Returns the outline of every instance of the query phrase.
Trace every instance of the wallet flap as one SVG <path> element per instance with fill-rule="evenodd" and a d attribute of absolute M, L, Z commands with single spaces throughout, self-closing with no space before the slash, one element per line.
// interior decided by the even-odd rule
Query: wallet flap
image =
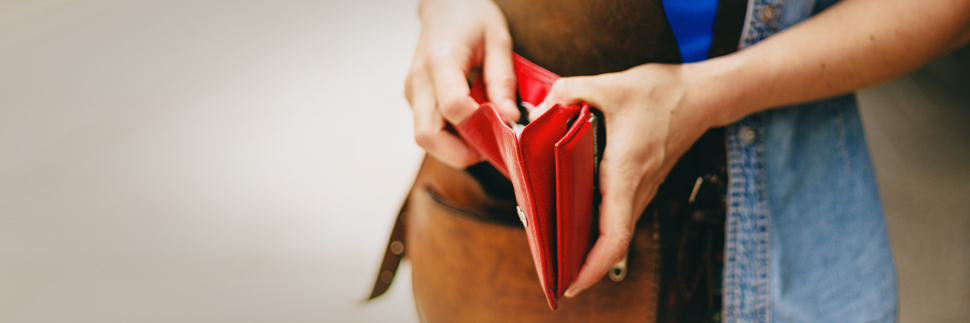
<path fill-rule="evenodd" d="M 594 141 L 594 117 L 585 103 L 569 131 L 555 146 L 556 196 L 557 201 L 558 279 L 557 297 L 561 297 L 564 292 L 576 277 L 592 245 L 594 234 L 594 175 L 595 146 Z"/>
<path fill-rule="evenodd" d="M 590 112 L 587 105 L 556 105 L 526 126 L 519 135 L 505 122 L 494 105 L 488 102 L 483 77 L 479 76 L 471 87 L 471 96 L 482 105 L 470 116 L 455 128 L 461 137 L 488 160 L 494 167 L 511 180 L 540 282 L 551 308 L 556 309 L 560 297 L 581 266 L 588 248 L 578 246 L 588 244 L 592 207 L 593 173 L 592 132 L 589 125 Z M 516 55 L 512 55 L 517 78 L 518 95 L 521 102 L 536 105 L 543 100 L 558 76 Z"/>
<path fill-rule="evenodd" d="M 462 139 L 478 152 L 500 172 L 508 178 L 511 178 L 508 165 L 518 164 L 517 140 L 515 133 L 503 120 L 495 106 L 486 102 L 464 121 L 455 128 Z"/>
<path fill-rule="evenodd" d="M 555 222 L 548 217 L 554 217 L 555 210 L 546 204 L 555 203 L 554 186 L 553 155 L 552 146 L 565 133 L 565 129 L 555 138 L 549 137 L 549 130 L 543 131 L 541 125 L 549 121 L 536 120 L 539 127 L 526 127 L 521 137 L 527 138 L 526 133 L 536 133 L 546 148 L 548 157 L 538 156 L 526 163 L 520 142 L 511 128 L 503 121 L 493 104 L 485 103 L 462 123 L 456 127 L 457 132 L 469 145 L 480 153 L 498 170 L 510 179 L 521 214 L 525 220 L 525 228 L 533 259 L 541 285 L 552 308 L 557 306 L 555 294 L 556 281 L 555 266 Z M 546 169 L 533 173 L 526 169 L 528 163 L 534 169 Z M 549 120 L 553 114 L 548 117 L 539 119 Z M 541 219 L 536 214 L 545 214 Z M 536 203 L 543 205 L 537 208 Z M 538 155 L 544 155 L 541 150 Z"/>
<path fill-rule="evenodd" d="M 520 100 L 535 106 L 542 102 L 559 76 L 534 64 L 518 55 L 513 55 L 513 62 L 516 74 L 518 95 Z"/>
<path fill-rule="evenodd" d="M 553 84 L 559 77 L 559 76 L 538 66 L 522 57 L 513 53 L 513 64 L 516 74 L 517 90 L 520 101 L 529 103 L 533 106 L 540 104 L 550 90 Z M 480 104 L 488 102 L 486 88 L 483 75 L 479 75 L 472 84 L 470 90 L 470 94 L 473 99 Z"/>
<path fill-rule="evenodd" d="M 526 229 L 531 231 L 537 242 L 538 252 L 536 256 L 542 261 L 537 261 L 539 273 L 547 283 L 546 292 L 555 295 L 562 295 L 558 285 L 558 271 L 557 206 L 555 145 L 568 133 L 570 120 L 575 120 L 581 112 L 580 106 L 570 106 L 556 105 L 527 126 L 521 134 L 520 143 L 523 163 L 522 170 L 526 182 L 522 185 L 531 193 L 532 203 L 520 203 L 524 216 L 531 225 Z M 548 298 L 552 307 L 555 298 Z M 528 208 L 524 204 L 531 204 Z"/>

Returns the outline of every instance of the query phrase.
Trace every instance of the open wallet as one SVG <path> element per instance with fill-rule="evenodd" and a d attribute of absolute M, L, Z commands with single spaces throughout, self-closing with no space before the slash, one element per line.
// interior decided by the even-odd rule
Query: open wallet
<path fill-rule="evenodd" d="M 523 223 L 540 283 L 551 309 L 556 309 L 559 299 L 576 277 L 596 237 L 598 200 L 597 180 L 599 157 L 598 118 L 586 103 L 575 105 L 557 105 L 527 125 L 510 125 L 503 121 L 495 106 L 486 100 L 485 85 L 481 76 L 471 85 L 471 95 L 481 106 L 469 117 L 455 128 L 460 136 L 512 182 L 520 219 Z M 513 53 L 520 107 L 529 105 L 536 106 L 543 100 L 558 76 Z"/>

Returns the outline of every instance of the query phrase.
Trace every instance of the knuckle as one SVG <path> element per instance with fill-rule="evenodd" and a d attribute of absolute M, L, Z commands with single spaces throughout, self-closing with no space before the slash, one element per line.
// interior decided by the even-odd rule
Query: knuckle
<path fill-rule="evenodd" d="M 413 97 L 414 87 L 413 89 L 414 84 L 412 83 L 414 83 L 411 77 L 407 77 L 404 83 L 404 87 L 403 88 L 405 97 L 407 100 L 409 104 L 413 106 L 414 102 Z"/>
<path fill-rule="evenodd" d="M 643 167 L 638 172 L 641 176 L 654 174 L 660 171 L 663 166 L 664 159 L 662 155 L 664 154 L 661 150 L 658 154 L 662 156 L 653 156 L 653 158 L 649 158 L 643 163 Z"/>
<path fill-rule="evenodd" d="M 466 155 L 459 163 L 458 161 L 459 168 L 463 169 L 478 163 L 478 160 L 472 155 Z"/>
<path fill-rule="evenodd" d="M 566 99 L 569 97 L 570 89 L 573 85 L 573 82 L 571 78 L 558 78 L 554 83 L 550 92 L 556 95 L 560 99 Z"/>
<path fill-rule="evenodd" d="M 426 71 L 428 67 L 428 60 L 432 58 L 429 58 L 427 53 L 418 53 L 414 58 L 408 71 L 408 77 L 411 78 L 415 77 Z"/>
<path fill-rule="evenodd" d="M 561 91 L 564 85 L 569 80 L 566 78 L 560 78 L 555 80 L 550 90 L 550 92 L 554 92 Z"/>
<path fill-rule="evenodd" d="M 452 47 L 443 45 L 441 46 L 437 46 L 429 53 L 428 58 L 429 62 L 425 63 L 427 67 L 427 65 L 440 64 L 443 62 L 447 62 L 451 61 L 454 54 L 454 50 Z"/>
<path fill-rule="evenodd" d="M 453 156 L 438 154 L 433 154 L 434 157 L 452 168 L 457 169 L 464 169 L 474 164 L 477 163 L 468 157 L 463 157 Z"/>
<path fill-rule="evenodd" d="M 511 75 L 492 75 L 487 81 L 489 88 L 499 88 L 503 90 L 511 90 L 515 88 L 516 84 L 516 79 Z"/>
<path fill-rule="evenodd" d="M 415 75 L 422 72 L 426 69 L 427 65 L 427 64 L 424 58 L 420 57 L 416 57 L 412 62 L 411 66 L 409 70 L 409 76 L 413 77 Z"/>
<path fill-rule="evenodd" d="M 633 232 L 628 230 L 624 230 L 622 231 L 613 233 L 612 238 L 615 244 L 623 250 L 632 242 Z"/>
<path fill-rule="evenodd" d="M 507 31 L 503 30 L 496 30 L 491 33 L 490 37 L 493 45 L 499 47 L 503 49 L 507 48 L 511 49 L 513 44 L 512 39 L 510 35 Z"/>
<path fill-rule="evenodd" d="M 427 81 L 425 75 L 426 72 L 417 64 L 412 66 L 405 78 L 403 87 L 405 96 L 409 103 L 413 106 L 416 93 L 427 89 L 421 87 L 427 87 Z"/>
<path fill-rule="evenodd" d="M 462 106 L 461 103 L 462 101 L 458 98 L 445 98 L 439 102 L 439 108 L 442 114 L 450 119 L 452 119 L 460 115 Z"/>
<path fill-rule="evenodd" d="M 431 148 L 435 136 L 434 132 L 423 128 L 416 128 L 414 136 L 415 143 L 422 148 L 427 149 Z"/>

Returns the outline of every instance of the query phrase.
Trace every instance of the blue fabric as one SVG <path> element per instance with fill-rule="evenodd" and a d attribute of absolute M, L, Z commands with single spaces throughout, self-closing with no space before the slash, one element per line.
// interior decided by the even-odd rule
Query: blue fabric
<path fill-rule="evenodd" d="M 725 322 L 895 322 L 897 310 L 895 269 L 875 179 L 854 94 L 794 106 L 777 108 L 749 116 L 727 128 L 729 180 L 725 254 L 723 316 Z M 836 1 L 824 0 L 750 0 L 740 48 L 749 46 L 824 9 Z M 762 15 L 763 10 L 773 10 L 773 15 Z"/>
<path fill-rule="evenodd" d="M 712 40 L 713 26 L 719 0 L 663 0 L 662 2 L 667 19 L 672 29 L 684 63 L 696 62 L 707 59 Z"/>
<path fill-rule="evenodd" d="M 765 113 L 766 174 L 771 222 L 776 225 L 771 231 L 771 289 L 775 322 L 891 322 L 895 319 L 896 293 L 894 265 L 881 206 L 855 98 L 850 95 L 804 105 L 772 110 Z M 826 176 L 814 176 L 809 174 L 830 174 Z"/>

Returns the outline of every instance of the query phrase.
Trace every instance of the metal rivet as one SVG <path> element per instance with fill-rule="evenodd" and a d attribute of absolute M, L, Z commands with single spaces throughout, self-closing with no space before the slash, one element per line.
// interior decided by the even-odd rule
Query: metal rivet
<path fill-rule="evenodd" d="M 773 6 L 768 5 L 770 6 L 764 6 L 761 11 L 760 14 L 760 18 L 763 22 L 767 23 L 771 21 L 775 18 L 775 15 Z"/>
<path fill-rule="evenodd" d="M 750 144 L 754 142 L 756 138 L 756 134 L 754 130 L 749 127 L 745 126 L 740 129 L 739 135 L 741 140 L 748 144 Z"/>
<path fill-rule="evenodd" d="M 528 223 L 524 213 L 519 206 L 516 207 L 519 218 L 525 227 L 528 227 Z"/>
<path fill-rule="evenodd" d="M 387 284 L 390 284 L 392 281 L 394 277 L 394 275 L 392 272 L 388 271 L 383 271 L 380 276 L 381 281 Z"/>
<path fill-rule="evenodd" d="M 615 282 L 621 282 L 625 278 L 627 271 L 627 265 L 629 253 L 627 253 L 621 261 L 611 267 L 608 273 L 610 279 Z"/>
<path fill-rule="evenodd" d="M 404 245 L 402 242 L 398 241 L 393 241 L 390 246 L 390 251 L 396 255 L 400 255 L 404 250 Z"/>

